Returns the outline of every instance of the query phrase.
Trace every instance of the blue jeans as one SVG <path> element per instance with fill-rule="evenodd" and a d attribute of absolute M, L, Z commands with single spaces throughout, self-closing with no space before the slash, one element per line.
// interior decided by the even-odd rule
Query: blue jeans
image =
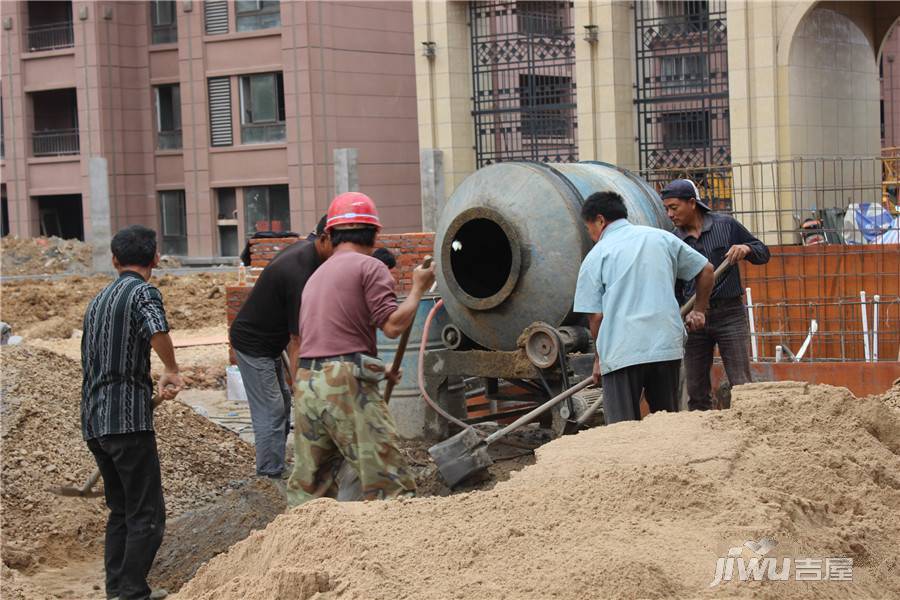
<path fill-rule="evenodd" d="M 255 357 L 234 350 L 248 400 L 255 439 L 256 455 L 256 472 L 260 475 L 272 477 L 280 477 L 285 468 L 285 454 L 287 437 L 290 431 L 291 399 L 291 390 L 287 384 L 281 358 Z"/>

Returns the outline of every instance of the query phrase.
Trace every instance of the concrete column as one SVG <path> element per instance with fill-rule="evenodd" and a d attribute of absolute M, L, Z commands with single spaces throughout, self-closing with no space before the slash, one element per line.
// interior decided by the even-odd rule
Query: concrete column
<path fill-rule="evenodd" d="M 111 228 L 111 220 L 110 201 L 108 185 L 108 169 L 107 160 L 102 157 L 91 157 L 89 161 L 90 217 L 92 235 L 90 240 L 93 246 L 93 271 L 98 272 L 112 272 L 110 243 L 112 235 Z"/>
<path fill-rule="evenodd" d="M 420 147 L 440 149 L 443 153 L 445 192 L 449 196 L 458 184 L 476 169 L 474 119 L 471 113 L 473 89 L 470 38 L 468 19 L 469 3 L 465 2 L 439 0 L 413 1 L 414 37 L 419 136 Z M 434 55 L 429 57 L 422 51 L 424 42 L 433 43 Z"/>
<path fill-rule="evenodd" d="M 359 190 L 358 171 L 358 149 L 354 148 L 335 148 L 333 152 L 335 195 L 346 192 Z"/>
<path fill-rule="evenodd" d="M 610 0 L 581 0 L 574 3 L 573 13 L 575 32 L 578 132 L 579 159 L 584 160 L 600 160 L 631 169 L 638 169 L 637 145 L 635 139 L 636 109 L 634 103 L 634 21 L 633 8 L 627 3 Z M 584 39 L 587 25 L 595 26 L 598 40 L 590 43 Z"/>
<path fill-rule="evenodd" d="M 435 231 L 442 210 L 446 201 L 444 180 L 443 161 L 443 152 L 438 149 L 420 149 L 420 173 L 422 217 L 422 231 Z"/>

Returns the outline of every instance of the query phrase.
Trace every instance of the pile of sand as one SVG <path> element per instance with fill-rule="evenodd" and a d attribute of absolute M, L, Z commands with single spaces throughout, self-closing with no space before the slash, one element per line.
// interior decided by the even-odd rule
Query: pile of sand
<path fill-rule="evenodd" d="M 81 371 L 79 363 L 58 354 L 26 345 L 2 349 L 2 456 L 3 561 L 7 566 L 28 571 L 43 565 L 61 564 L 102 553 L 102 535 L 106 514 L 103 499 L 63 498 L 52 493 L 49 488 L 62 485 L 80 485 L 96 466 L 81 436 L 79 412 Z M 174 401 L 162 404 L 157 410 L 155 421 L 168 513 L 173 516 L 211 501 L 253 474 L 254 450 L 236 435 L 212 423 L 181 403 Z"/>
<path fill-rule="evenodd" d="M 2 253 L 2 275 L 47 274 L 66 272 L 88 272 L 92 263 L 92 246 L 76 239 L 63 239 L 54 236 L 50 237 L 22 238 L 11 235 L 0 238 L 0 253 Z"/>
<path fill-rule="evenodd" d="M 14 333 L 29 338 L 68 338 L 74 329 L 81 329 L 85 310 L 90 300 L 112 280 L 109 276 L 98 275 L 87 277 L 76 276 L 53 280 L 28 280 L 4 282 L 2 286 L 3 302 L 0 308 L 0 319 L 12 325 Z M 150 282 L 158 287 L 163 296 L 170 326 L 174 329 L 189 329 L 225 325 L 226 320 L 224 287 L 237 279 L 235 273 L 199 273 L 188 275 L 172 275 L 154 276 Z"/>
<path fill-rule="evenodd" d="M 710 593 L 775 598 L 898 597 L 900 590 L 896 551 L 900 544 L 900 417 L 879 399 L 856 399 L 843 388 L 789 384 L 751 384 L 734 390 L 732 410 L 654 415 L 640 423 L 623 423 L 556 440 L 538 450 L 538 461 L 489 491 L 404 501 L 342 504 L 323 499 L 291 511 L 207 564 L 177 595 L 178 599 L 397 598 L 570 598 L 693 597 Z M 770 556 L 799 558 L 852 557 L 853 582 L 732 582 L 711 591 L 717 561 L 733 546 L 771 536 L 778 542 Z"/>

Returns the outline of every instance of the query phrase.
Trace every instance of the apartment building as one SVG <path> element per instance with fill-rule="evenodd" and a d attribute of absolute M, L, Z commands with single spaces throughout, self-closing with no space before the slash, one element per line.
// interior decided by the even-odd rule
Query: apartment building
<path fill-rule="evenodd" d="M 108 2 L 104 1 L 2 2 L 2 36 L 3 210 L 4 230 L 22 236 L 45 234 L 91 240 L 92 216 L 107 210 L 112 229 L 138 222 L 158 229 L 164 253 L 197 257 L 235 256 L 247 237 L 259 231 L 310 231 L 339 186 L 362 189 L 377 200 L 388 232 L 417 230 L 421 224 L 412 2 L 360 2 L 196 1 Z M 334 150 L 354 148 L 356 160 L 335 177 Z M 108 199 L 104 199 L 95 164 L 94 157 L 105 157 Z"/>

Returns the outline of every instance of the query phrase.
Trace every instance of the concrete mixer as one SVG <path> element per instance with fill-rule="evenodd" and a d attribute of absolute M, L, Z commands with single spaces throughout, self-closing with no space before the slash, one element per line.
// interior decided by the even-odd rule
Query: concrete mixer
<path fill-rule="evenodd" d="M 579 213 L 585 199 L 596 191 L 615 191 L 624 198 L 631 223 L 672 229 L 658 195 L 648 183 L 628 171 L 606 163 L 591 162 L 551 164 L 531 162 L 507 162 L 484 167 L 464 180 L 449 199 L 441 214 L 435 238 L 435 255 L 438 260 L 438 287 L 449 322 L 442 325 L 441 336 L 445 348 L 424 353 L 422 375 L 426 394 L 454 417 L 469 423 L 506 416 L 517 416 L 558 391 L 590 375 L 593 360 L 592 343 L 584 316 L 571 312 L 580 264 L 592 244 Z M 560 405 L 549 424 L 556 433 L 598 399 L 599 390 L 585 392 Z M 448 383 L 460 379 L 484 378 L 484 403 L 480 415 L 458 395 L 447 396 Z M 447 433 L 439 428 L 426 433 L 439 438 Z"/>

